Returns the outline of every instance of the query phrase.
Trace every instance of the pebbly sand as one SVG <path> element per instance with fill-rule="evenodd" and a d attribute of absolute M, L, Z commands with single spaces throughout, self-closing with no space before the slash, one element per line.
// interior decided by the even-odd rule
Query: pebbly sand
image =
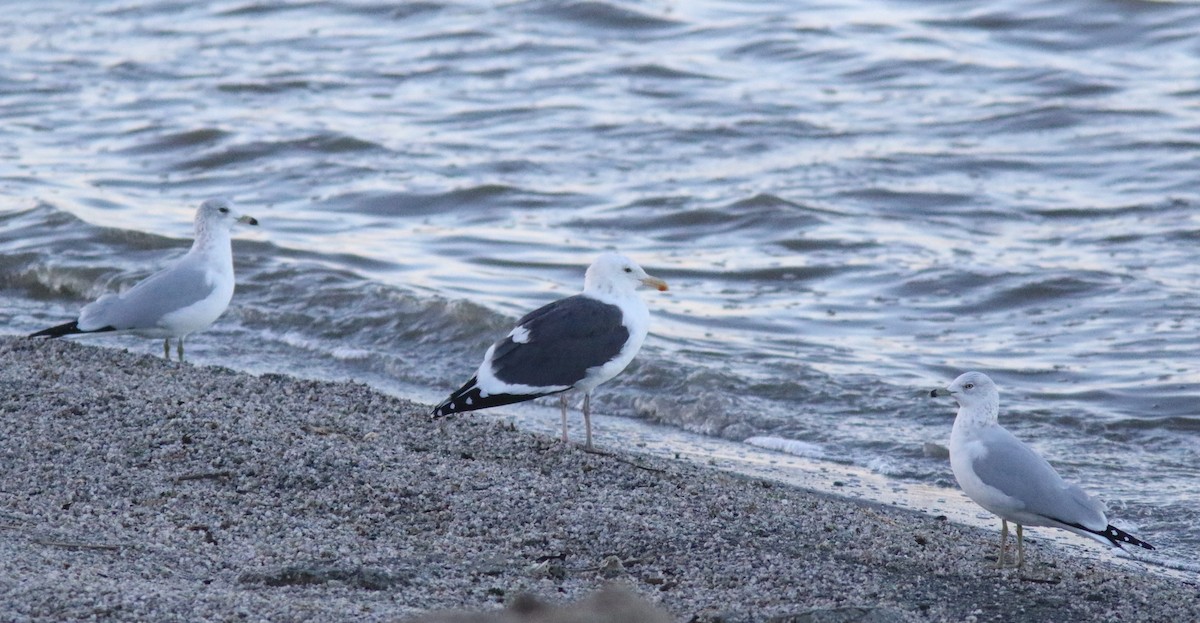
<path fill-rule="evenodd" d="M 1195 582 L 1095 560 L 1082 560 L 1041 541 L 1028 548 L 1023 572 L 991 568 L 997 534 L 917 513 L 844 499 L 671 461 L 606 448 L 606 457 L 498 423 L 483 412 L 430 421 L 427 406 L 396 399 L 362 385 L 251 375 L 63 341 L 0 338 L 0 621 L 124 620 L 129 621 L 778 621 L 1200 621 L 1200 589 Z M 452 616 L 447 609 L 489 613 Z"/>

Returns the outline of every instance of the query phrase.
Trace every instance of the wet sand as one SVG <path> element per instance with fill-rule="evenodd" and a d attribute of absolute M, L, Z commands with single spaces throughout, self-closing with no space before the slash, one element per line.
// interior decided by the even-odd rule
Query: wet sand
<path fill-rule="evenodd" d="M 477 413 L 431 421 L 426 406 L 391 397 L 359 384 L 318 382 L 167 362 L 151 356 L 69 342 L 0 338 L 0 613 L 5 620 L 252 621 L 403 621 L 447 610 L 495 612 L 516 600 L 519 606 L 496 620 L 629 620 L 592 593 L 612 583 L 677 621 L 1200 621 L 1200 589 L 1194 581 L 1075 556 L 1044 541 L 1029 546 L 1023 571 L 992 569 L 997 534 L 910 511 L 865 503 L 607 447 L 602 433 L 597 442 L 609 455 L 587 453 Z M 587 614 L 520 608 L 522 592 L 556 605 L 590 598 Z M 478 620 L 437 615 L 436 620 Z"/>

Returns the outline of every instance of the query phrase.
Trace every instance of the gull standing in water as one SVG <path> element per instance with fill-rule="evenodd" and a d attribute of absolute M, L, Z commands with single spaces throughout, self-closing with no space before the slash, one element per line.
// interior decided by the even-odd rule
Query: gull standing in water
<path fill-rule="evenodd" d="M 258 225 L 257 219 L 237 214 L 228 200 L 210 199 L 201 204 L 195 215 L 195 240 L 189 252 L 173 265 L 153 274 L 123 293 L 105 295 L 83 308 L 76 320 L 34 333 L 30 336 L 54 338 L 69 335 L 108 332 L 128 333 L 144 337 L 164 339 L 164 357 L 170 359 L 170 338 L 177 338 L 177 351 L 180 362 L 184 360 L 184 338 L 209 326 L 228 308 L 235 286 L 231 247 L 231 229 L 235 223 Z"/>
<path fill-rule="evenodd" d="M 966 372 L 945 388 L 932 390 L 931 397 L 952 396 L 960 406 L 953 426 L 949 450 L 952 469 L 956 479 L 967 496 L 1002 520 L 1000 551 L 996 566 L 1004 567 L 1009 520 L 1017 525 L 1018 558 L 1016 566 L 1023 566 L 1023 526 L 1041 526 L 1061 528 L 1118 548 L 1124 543 L 1154 550 L 1151 545 L 1109 524 L 1104 504 L 1073 484 L 1065 482 L 1049 463 L 1028 446 L 998 424 L 999 394 L 993 380 L 979 372 Z"/>
<path fill-rule="evenodd" d="M 610 252 L 601 255 L 586 271 L 583 292 L 548 304 L 522 317 L 507 336 L 490 347 L 474 376 L 433 410 L 434 417 L 509 404 L 558 393 L 562 415 L 563 441 L 567 442 L 567 401 L 564 392 L 575 388 L 584 393 L 582 409 L 586 433 L 586 449 L 592 449 L 590 395 L 597 386 L 613 378 L 630 363 L 639 350 L 648 332 L 649 310 L 636 290 L 644 285 L 664 292 L 669 288 L 663 280 L 650 276 L 637 264 L 623 255 Z"/>

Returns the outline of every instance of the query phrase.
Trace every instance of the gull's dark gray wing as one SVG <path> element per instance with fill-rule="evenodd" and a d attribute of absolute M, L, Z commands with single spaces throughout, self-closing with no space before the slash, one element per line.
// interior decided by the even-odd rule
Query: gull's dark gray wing
<path fill-rule="evenodd" d="M 494 344 L 480 368 L 491 371 L 492 378 L 481 385 L 475 376 L 433 409 L 433 416 L 439 416 L 515 403 L 566 390 L 586 377 L 589 370 L 603 365 L 617 356 L 631 337 L 624 323 L 621 308 L 584 295 L 577 295 L 548 304 L 524 316 L 506 338 Z"/>
<path fill-rule="evenodd" d="M 623 323 L 621 308 L 585 295 L 576 295 L 545 305 L 521 318 L 514 333 L 497 343 L 493 351 L 490 364 L 496 379 L 505 383 L 541 387 L 571 386 L 584 378 L 589 370 L 603 365 L 617 356 L 631 336 Z"/>

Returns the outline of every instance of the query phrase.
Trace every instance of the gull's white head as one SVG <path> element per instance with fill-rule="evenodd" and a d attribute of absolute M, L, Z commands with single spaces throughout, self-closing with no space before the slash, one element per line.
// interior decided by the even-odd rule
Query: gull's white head
<path fill-rule="evenodd" d="M 945 388 L 933 390 L 931 396 L 936 397 L 948 395 L 952 396 L 961 407 L 960 413 L 967 412 L 980 421 L 995 421 L 998 415 L 999 405 L 999 392 L 993 381 L 985 374 L 972 370 L 961 375 Z"/>
<path fill-rule="evenodd" d="M 661 291 L 667 291 L 668 287 L 665 281 L 648 275 L 638 264 L 626 256 L 613 252 L 605 252 L 586 270 L 584 292 L 603 292 L 629 294 L 641 287 L 651 287 Z"/>
<path fill-rule="evenodd" d="M 223 231 L 228 232 L 237 222 L 257 226 L 258 222 L 255 218 L 239 214 L 229 200 L 221 198 L 205 200 L 197 210 L 195 221 L 196 234 L 198 239 L 208 232 Z"/>

